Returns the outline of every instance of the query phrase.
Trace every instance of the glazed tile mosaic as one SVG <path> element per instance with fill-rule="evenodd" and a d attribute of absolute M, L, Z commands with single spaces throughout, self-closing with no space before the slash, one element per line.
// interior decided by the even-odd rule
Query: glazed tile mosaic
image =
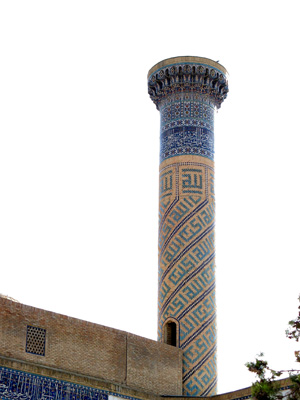
<path fill-rule="evenodd" d="M 199 155 L 213 159 L 214 155 L 214 137 L 213 133 L 214 123 L 214 110 L 213 106 L 204 102 L 199 95 L 187 94 L 177 94 L 165 100 L 160 104 L 161 120 L 161 135 L 160 162 L 167 158 L 179 155 L 189 154 L 194 155 Z"/>
<path fill-rule="evenodd" d="M 3 400 L 110 400 L 114 397 L 131 400 L 139 400 L 133 397 L 121 395 L 103 390 L 76 384 L 61 380 L 46 377 L 39 375 L 24 372 L 8 368 L 0 367 L 0 399 Z"/>
<path fill-rule="evenodd" d="M 148 87 L 150 96 L 160 112 L 160 192 L 159 215 L 159 286 L 158 309 L 158 340 L 168 343 L 170 332 L 166 330 L 170 323 L 175 324 L 177 337 L 172 343 L 183 349 L 183 395 L 198 396 L 210 396 L 216 394 L 217 384 L 216 345 L 215 267 L 215 247 L 214 232 L 215 206 L 213 161 L 214 157 L 214 110 L 219 107 L 227 95 L 228 89 L 227 80 L 222 68 L 217 69 L 217 63 L 207 60 L 209 64 L 197 63 L 198 58 L 188 57 L 178 58 L 172 63 L 174 59 L 166 60 L 151 69 L 148 78 Z"/>
<path fill-rule="evenodd" d="M 170 318 L 177 321 L 179 329 L 178 346 L 183 349 L 183 374 L 184 394 L 195 395 L 213 393 L 216 387 L 216 324 L 215 301 L 215 281 L 214 208 L 214 182 L 213 169 L 204 163 L 186 162 L 171 164 L 161 170 L 160 189 L 160 201 L 161 217 L 159 233 L 159 319 L 158 334 L 159 340 L 163 342 L 163 328 L 166 321 Z"/>

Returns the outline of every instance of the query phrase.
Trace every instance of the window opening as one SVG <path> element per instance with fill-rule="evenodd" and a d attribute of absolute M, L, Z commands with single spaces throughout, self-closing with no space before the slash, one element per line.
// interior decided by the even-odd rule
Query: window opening
<path fill-rule="evenodd" d="M 176 347 L 177 343 L 177 326 L 175 322 L 168 322 L 165 324 L 164 333 L 164 339 L 165 343 Z"/>

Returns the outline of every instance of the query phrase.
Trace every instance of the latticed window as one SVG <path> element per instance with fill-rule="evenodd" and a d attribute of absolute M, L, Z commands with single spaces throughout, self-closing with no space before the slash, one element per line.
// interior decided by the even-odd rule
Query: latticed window
<path fill-rule="evenodd" d="M 46 330 L 41 328 L 31 326 L 27 326 L 26 345 L 26 352 L 29 353 L 38 355 L 45 356 L 45 348 L 46 334 Z"/>

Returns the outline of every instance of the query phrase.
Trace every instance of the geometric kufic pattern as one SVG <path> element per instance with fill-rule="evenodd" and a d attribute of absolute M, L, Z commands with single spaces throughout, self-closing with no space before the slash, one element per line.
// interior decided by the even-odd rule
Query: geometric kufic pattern
<path fill-rule="evenodd" d="M 214 394 L 216 390 L 216 335 L 215 290 L 215 261 L 214 220 L 215 212 L 214 179 L 213 168 L 201 162 L 177 162 L 162 169 L 160 176 L 160 213 L 159 236 L 159 289 L 158 310 L 159 314 L 158 331 L 158 339 L 162 341 L 164 323 L 170 318 L 177 321 L 179 329 L 179 347 L 183 349 L 183 388 L 184 394 L 193 396 Z"/>
<path fill-rule="evenodd" d="M 123 395 L 119 393 L 94 388 L 57 379 L 15 370 L 10 368 L 0 367 L 0 399 L 3 400 L 59 400 L 109 400 L 117 397 L 129 400 L 140 400 L 134 397 Z"/>
<path fill-rule="evenodd" d="M 164 60 L 152 67 L 148 74 L 148 94 L 160 112 L 160 172 L 159 241 L 159 264 L 158 337 L 160 341 L 167 340 L 168 327 L 176 325 L 176 344 L 183 349 L 183 394 L 193 396 L 206 396 L 215 394 L 217 377 L 216 366 L 215 270 L 214 219 L 215 212 L 213 166 L 214 154 L 214 110 L 220 108 L 228 92 L 227 70 L 217 62 L 199 57 L 184 56 Z"/>
<path fill-rule="evenodd" d="M 27 326 L 26 345 L 26 352 L 38 355 L 45 356 L 45 348 L 46 334 L 46 330 L 41 328 L 31 326 Z"/>

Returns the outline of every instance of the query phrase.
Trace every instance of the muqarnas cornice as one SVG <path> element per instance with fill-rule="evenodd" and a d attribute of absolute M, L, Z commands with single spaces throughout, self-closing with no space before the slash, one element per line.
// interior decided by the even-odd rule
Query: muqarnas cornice
<path fill-rule="evenodd" d="M 165 60 L 152 67 L 148 74 L 148 93 L 158 109 L 162 100 L 173 94 L 191 92 L 200 94 L 213 104 L 217 109 L 220 108 L 221 104 L 227 96 L 228 91 L 227 71 L 223 66 L 211 60 L 206 58 L 186 56 L 187 57 L 176 57 Z"/>

